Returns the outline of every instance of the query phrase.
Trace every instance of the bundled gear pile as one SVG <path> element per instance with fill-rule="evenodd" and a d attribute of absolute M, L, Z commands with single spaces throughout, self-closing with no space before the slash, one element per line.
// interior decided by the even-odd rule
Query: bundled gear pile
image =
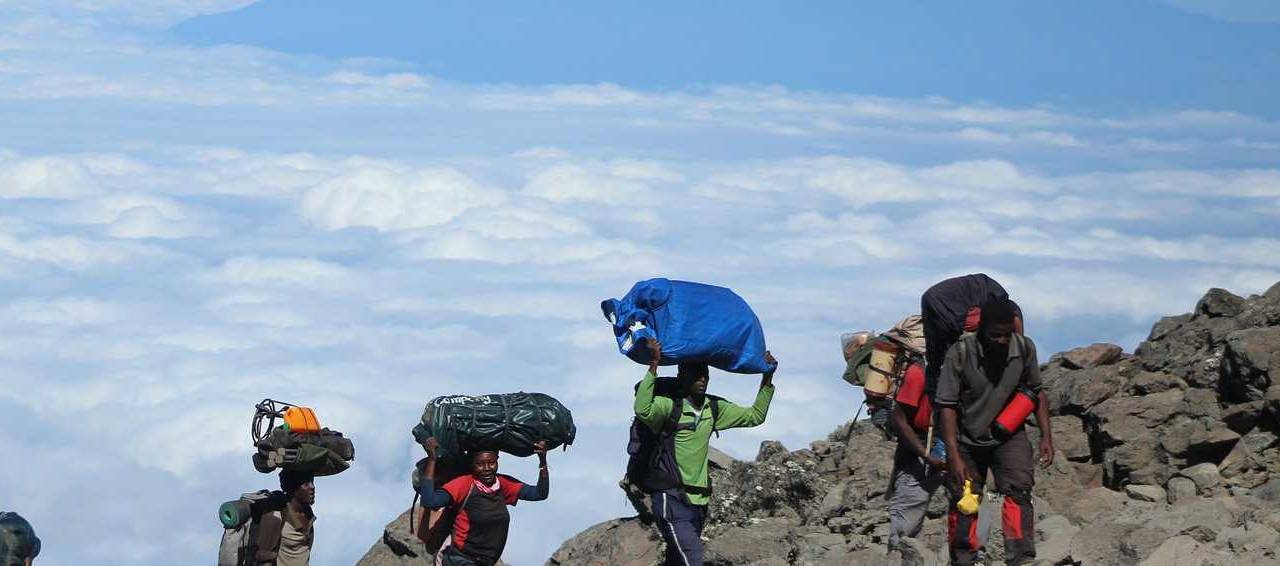
<path fill-rule="evenodd" d="M 321 426 L 312 409 L 267 399 L 257 404 L 251 432 L 256 450 L 252 458 L 255 469 L 262 473 L 269 473 L 278 469 L 309 473 L 315 476 L 326 476 L 338 474 L 348 469 L 355 455 L 353 443 L 340 433 Z"/>
<path fill-rule="evenodd" d="M 473 450 L 495 450 L 522 457 L 533 455 L 535 442 L 544 441 L 548 450 L 573 443 L 576 433 L 571 411 L 553 397 L 540 393 L 517 393 L 470 396 L 457 395 L 437 397 L 427 404 L 420 422 L 411 430 L 415 440 L 421 444 L 433 436 L 438 442 L 438 466 L 443 469 L 464 467 L 463 456 Z"/>
<path fill-rule="evenodd" d="M 754 374 L 772 371 L 776 368 L 763 360 L 766 349 L 762 327 L 756 315 L 743 299 L 728 288 L 662 278 L 656 278 L 636 283 L 622 299 L 608 299 L 601 303 L 602 312 L 613 328 L 620 352 L 640 364 L 649 365 L 651 354 L 643 342 L 656 338 L 662 346 L 660 363 L 665 366 L 687 362 L 702 363 L 733 373 Z"/>
<path fill-rule="evenodd" d="M 853 386 L 863 387 L 864 401 L 873 424 L 884 431 L 886 435 L 893 436 L 892 428 L 889 424 L 889 416 L 892 412 L 895 394 L 907 370 L 912 364 L 924 362 L 926 352 L 922 316 L 910 315 L 889 330 L 878 335 L 870 332 L 849 333 L 842 336 L 842 344 L 847 364 L 842 378 Z"/>

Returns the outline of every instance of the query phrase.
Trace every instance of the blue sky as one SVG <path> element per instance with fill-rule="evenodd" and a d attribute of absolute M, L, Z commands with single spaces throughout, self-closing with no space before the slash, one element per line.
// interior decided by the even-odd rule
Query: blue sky
<path fill-rule="evenodd" d="M 1261 6 L 1254 11 L 1272 21 L 1247 23 L 1218 20 L 1153 0 L 1063 2 L 1010 0 L 987 2 L 786 2 L 782 1 L 634 2 L 547 1 L 478 3 L 461 0 L 432 2 L 311 0 L 270 0 L 234 12 L 198 17 L 175 26 L 177 37 L 202 44 L 243 43 L 294 53 L 327 57 L 383 57 L 412 62 L 431 75 L 468 82 L 531 84 L 613 82 L 640 88 L 680 88 L 721 83 L 785 85 L 793 89 L 854 92 L 897 97 L 943 96 L 1013 105 L 1057 104 L 1107 111 L 1181 107 L 1232 108 L 1275 118 L 1277 110 L 1267 93 L 1278 90 L 1276 21 L 1280 21 L 1280 8 Z"/>
<path fill-rule="evenodd" d="M 467 6 L 463 4 L 315 3 L 239 0 L 22 0 L 0 6 L 0 453 L 24 464 L 0 470 L 0 505 L 32 519 L 51 563 L 166 564 L 207 561 L 218 540 L 212 509 L 240 492 L 272 484 L 249 467 L 246 428 L 253 402 L 267 396 L 312 404 L 326 423 L 354 437 L 359 458 L 351 471 L 319 484 L 317 564 L 350 564 L 379 537 L 384 523 L 408 505 L 407 472 L 419 453 L 408 432 L 426 400 L 441 394 L 540 390 L 566 401 L 579 421 L 579 445 L 553 456 L 552 500 L 516 508 L 508 562 L 539 565 L 565 537 L 628 509 L 617 489 L 631 388 L 642 369 L 619 356 L 597 305 L 640 279 L 663 276 L 729 285 L 751 301 L 782 364 L 776 400 L 764 427 L 724 435 L 718 446 L 745 459 L 768 437 L 798 449 L 852 416 L 859 398 L 840 378 L 839 333 L 888 326 L 917 308 L 920 291 L 945 276 L 984 270 L 1002 281 L 1028 313 L 1028 331 L 1046 353 L 1101 340 L 1134 348 L 1159 316 L 1187 311 L 1209 286 L 1256 294 L 1280 280 L 1280 128 L 1274 103 L 1280 18 L 1271 3 L 1139 2 L 984 4 L 959 14 L 938 3 L 912 9 L 811 4 L 799 15 L 770 4 L 699 4 L 687 15 L 663 4 Z M 717 374 L 711 387 L 730 399 L 750 400 L 756 379 Z M 533 463 L 510 457 L 502 465 L 517 476 L 532 476 Z"/>

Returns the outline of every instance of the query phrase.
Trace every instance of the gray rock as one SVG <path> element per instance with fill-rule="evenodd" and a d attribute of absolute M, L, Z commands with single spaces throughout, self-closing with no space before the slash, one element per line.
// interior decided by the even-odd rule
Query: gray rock
<path fill-rule="evenodd" d="M 748 526 L 738 527 L 730 527 L 719 533 L 706 544 L 706 563 L 731 565 L 764 563 L 768 559 L 786 559 L 798 554 L 794 526 L 784 518 L 764 519 Z M 843 543 L 843 538 L 836 535 L 827 535 L 839 538 Z"/>
<path fill-rule="evenodd" d="M 1179 476 L 1170 478 L 1166 486 L 1167 490 L 1167 499 L 1169 504 L 1182 504 L 1192 502 L 1197 496 L 1197 488 L 1195 482 L 1191 479 Z"/>
<path fill-rule="evenodd" d="M 1255 427 L 1263 415 L 1265 404 L 1264 400 L 1253 401 L 1229 406 L 1222 413 L 1222 421 L 1230 429 L 1240 434 L 1244 434 Z"/>
<path fill-rule="evenodd" d="M 1071 556 L 1071 545 L 1074 537 L 1082 530 L 1063 515 L 1052 515 L 1036 522 L 1036 546 L 1038 559 L 1047 561 L 1051 564 L 1065 563 Z"/>
<path fill-rule="evenodd" d="M 1047 386 L 1047 396 L 1055 414 L 1080 414 L 1119 393 L 1125 382 L 1124 370 L 1123 366 L 1111 365 L 1086 369 L 1065 371 L 1043 377 Z"/>
<path fill-rule="evenodd" d="M 733 457 L 713 447 L 709 448 L 708 460 L 710 465 L 725 471 L 729 470 L 734 462 L 736 461 Z"/>
<path fill-rule="evenodd" d="M 1202 495 L 1206 494 L 1221 483 L 1221 477 L 1216 465 L 1212 463 L 1202 463 L 1179 471 L 1177 475 L 1191 480 L 1195 483 L 1198 493 Z"/>
<path fill-rule="evenodd" d="M 1139 566 L 1166 566 L 1176 564 L 1180 566 L 1202 566 L 1230 564 L 1230 557 L 1189 536 L 1181 535 L 1169 539 L 1162 544 L 1144 560 L 1139 562 Z"/>
<path fill-rule="evenodd" d="M 565 542 L 547 561 L 547 566 L 649 566 L 658 561 L 662 551 L 662 543 L 655 529 L 644 525 L 635 517 L 607 521 L 591 527 Z"/>
<path fill-rule="evenodd" d="M 764 461 L 777 454 L 785 454 L 787 450 L 781 442 L 771 440 L 761 442 L 755 461 L 760 462 Z"/>
<path fill-rule="evenodd" d="M 1119 360 L 1123 354 L 1123 350 L 1118 345 L 1103 343 L 1096 343 L 1089 346 L 1076 348 L 1061 354 L 1061 363 L 1069 369 L 1085 369 L 1112 364 Z"/>
<path fill-rule="evenodd" d="M 1222 368 L 1222 377 L 1223 389 L 1232 402 L 1245 402 L 1263 399 L 1272 382 L 1270 375 L 1273 368 L 1280 367 L 1280 327 L 1242 329 L 1234 332 L 1227 337 Z"/>
<path fill-rule="evenodd" d="M 1273 550 L 1280 535 L 1276 530 L 1261 522 L 1248 521 L 1243 526 L 1226 528 L 1217 538 L 1226 542 L 1227 547 L 1234 553 L 1242 553 L 1262 552 Z"/>
<path fill-rule="evenodd" d="M 1153 485 L 1144 485 L 1130 484 L 1125 487 L 1125 493 L 1132 499 L 1140 501 L 1164 503 L 1167 499 L 1167 495 L 1165 490 L 1159 486 Z"/>
<path fill-rule="evenodd" d="M 1213 287 L 1200 299 L 1195 308 L 1195 314 L 1211 317 L 1235 317 L 1245 310 L 1245 299 L 1223 289 Z"/>
<path fill-rule="evenodd" d="M 1160 372 L 1139 371 L 1129 382 L 1128 386 L 1130 394 L 1137 395 L 1145 395 L 1175 389 L 1187 389 L 1187 384 L 1181 379 L 1168 373 Z"/>
<path fill-rule="evenodd" d="M 432 563 L 433 556 L 427 555 L 424 544 L 415 537 L 408 529 L 410 512 L 406 511 L 385 527 L 382 538 L 370 548 L 357 564 L 359 566 L 397 566 L 420 565 L 425 566 Z"/>

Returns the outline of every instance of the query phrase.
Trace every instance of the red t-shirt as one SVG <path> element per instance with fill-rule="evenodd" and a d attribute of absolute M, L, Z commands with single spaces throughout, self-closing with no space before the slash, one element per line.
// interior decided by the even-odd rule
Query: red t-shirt
<path fill-rule="evenodd" d="M 922 364 L 914 363 L 906 371 L 902 382 L 895 397 L 896 402 L 916 409 L 914 417 L 910 424 L 917 432 L 926 433 L 931 424 L 931 405 L 928 397 L 925 393 L 925 373 Z"/>
<path fill-rule="evenodd" d="M 506 541 L 508 516 L 503 505 L 516 505 L 520 491 L 524 484 L 508 476 L 497 474 L 498 488 L 492 497 L 479 492 L 472 475 L 466 474 L 448 482 L 441 488 L 448 493 L 452 501 L 451 506 L 457 511 L 452 534 L 452 544 L 459 549 L 481 556 L 497 559 L 501 554 Z M 495 505 L 487 505 L 490 500 Z M 499 500 L 490 499 L 495 496 Z"/>

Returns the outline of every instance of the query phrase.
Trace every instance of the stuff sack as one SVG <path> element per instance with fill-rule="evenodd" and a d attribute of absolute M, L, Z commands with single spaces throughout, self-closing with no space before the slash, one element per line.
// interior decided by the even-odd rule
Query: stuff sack
<path fill-rule="evenodd" d="M 947 350 L 958 340 L 963 333 L 975 331 L 980 320 L 980 307 L 988 300 L 994 298 L 1007 298 L 1008 294 L 998 282 L 984 274 L 972 274 L 947 279 L 932 286 L 921 296 L 921 312 L 926 348 L 926 392 L 932 398 L 936 390 L 937 382 Z M 1021 324 L 1022 314 L 1015 302 L 1016 324 L 1018 333 L 1022 333 Z"/>
<path fill-rule="evenodd" d="M 662 344 L 661 365 L 672 365 L 684 362 L 704 363 L 728 372 L 749 374 L 770 372 L 777 367 L 764 361 L 765 341 L 761 324 L 749 305 L 730 289 L 697 283 L 656 278 L 636 283 L 623 298 L 606 300 L 601 303 L 602 313 L 612 325 L 620 352 L 638 363 L 645 365 L 650 363 L 650 353 L 642 342 L 656 338 Z"/>
<path fill-rule="evenodd" d="M 427 403 L 420 422 L 412 430 L 413 437 L 421 444 L 429 437 L 435 437 L 438 443 L 438 467 L 453 468 L 464 464 L 461 457 L 467 452 L 479 449 L 492 449 L 522 457 L 533 455 L 535 442 L 545 441 L 547 450 L 573 443 L 576 433 L 571 411 L 557 400 L 545 394 L 518 392 L 518 393 L 466 396 L 459 395 L 438 397 Z"/>

